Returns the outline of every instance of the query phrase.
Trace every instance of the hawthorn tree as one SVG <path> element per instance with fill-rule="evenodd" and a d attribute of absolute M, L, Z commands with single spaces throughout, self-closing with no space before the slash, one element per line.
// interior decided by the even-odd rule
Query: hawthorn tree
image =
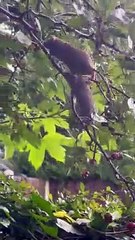
<path fill-rule="evenodd" d="M 15 151 L 24 152 L 28 152 L 28 161 L 38 170 L 48 155 L 55 160 L 63 163 L 65 160 L 72 159 L 76 156 L 76 163 L 79 165 L 82 159 L 95 162 L 100 165 L 99 171 L 101 175 L 109 175 L 112 170 L 114 178 L 123 183 L 124 187 L 130 195 L 133 201 L 135 200 L 134 191 L 134 178 L 135 174 L 134 165 L 134 141 L 135 127 L 134 84 L 135 68 L 134 53 L 135 31 L 135 14 L 134 12 L 135 4 L 133 0 L 124 0 L 119 3 L 115 0 L 102 0 L 97 1 L 91 0 L 84 0 L 74 1 L 68 0 L 62 1 L 58 0 L 46 1 L 39 0 L 35 1 L 31 0 L 18 0 L 7 1 L 1 0 L 0 5 L 0 133 L 1 147 L 4 146 L 5 158 L 9 159 L 13 157 Z M 86 124 L 76 113 L 70 87 L 65 74 L 65 65 L 50 53 L 43 42 L 52 37 L 50 36 L 55 36 L 77 48 L 85 51 L 92 57 L 95 64 L 96 74 L 96 81 L 90 84 L 90 91 L 95 110 L 92 123 Z M 78 153 L 73 154 L 74 149 L 78 149 Z M 79 149 L 82 149 L 80 159 Z M 72 62 L 74 56 L 70 56 Z"/>

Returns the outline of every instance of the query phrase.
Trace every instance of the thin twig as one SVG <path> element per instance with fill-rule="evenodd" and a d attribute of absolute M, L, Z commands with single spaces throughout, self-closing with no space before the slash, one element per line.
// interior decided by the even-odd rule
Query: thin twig
<path fill-rule="evenodd" d="M 110 102 L 110 100 L 104 93 L 104 91 L 101 85 L 99 85 L 101 84 L 97 82 L 97 85 L 101 93 L 107 102 Z"/>
<path fill-rule="evenodd" d="M 97 147 L 96 143 L 95 142 L 93 153 L 93 160 L 95 160 L 96 153 Z M 94 138 L 96 138 L 96 131 L 94 127 L 92 127 Z"/>
<path fill-rule="evenodd" d="M 123 91 L 119 89 L 111 84 L 110 83 L 110 87 L 123 95 L 127 98 L 129 99 L 130 97 Z"/>
<path fill-rule="evenodd" d="M 119 171 L 114 165 L 110 158 L 103 149 L 99 142 L 92 136 L 87 126 L 85 126 L 85 129 L 90 138 L 93 140 L 100 150 L 104 156 L 107 161 L 108 161 L 114 172 L 117 179 L 120 180 L 120 179 L 124 182 L 126 187 L 127 187 L 128 191 L 129 192 L 131 196 L 133 201 L 135 201 L 135 197 L 134 194 L 131 189 L 129 185 L 129 181 L 126 180 L 126 179 Z"/>

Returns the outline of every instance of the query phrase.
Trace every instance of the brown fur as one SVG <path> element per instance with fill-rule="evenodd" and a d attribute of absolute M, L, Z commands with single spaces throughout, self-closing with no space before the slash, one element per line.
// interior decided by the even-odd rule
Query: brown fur
<path fill-rule="evenodd" d="M 95 112 L 93 103 L 92 98 L 92 94 L 90 89 L 88 83 L 90 80 L 94 81 L 96 77 L 96 73 L 94 70 L 94 64 L 90 56 L 84 51 L 80 49 L 73 47 L 68 43 L 63 42 L 63 41 L 55 37 L 52 37 L 52 38 L 45 42 L 44 43 L 45 47 L 49 50 L 51 55 L 56 57 L 57 59 L 61 61 L 69 68 L 70 72 L 63 73 L 63 75 L 66 80 L 70 86 L 72 95 L 76 100 L 75 106 L 72 106 L 76 109 L 74 109 L 80 118 L 87 124 L 89 124 L 92 119 L 92 114 L 96 113 Z"/>
<path fill-rule="evenodd" d="M 94 81 L 96 77 L 96 73 L 94 70 L 95 68 L 94 63 L 89 55 L 84 51 L 80 49 L 74 47 L 70 44 L 63 41 L 56 37 L 53 37 L 50 39 L 43 43 L 47 49 L 49 49 L 51 55 L 55 56 L 55 57 L 63 62 L 69 69 L 72 74 L 83 75 L 90 75 L 92 80 L 93 81 Z"/>
<path fill-rule="evenodd" d="M 92 94 L 90 88 L 83 78 L 83 76 L 77 76 L 70 74 L 66 73 L 64 77 L 66 77 L 65 78 L 69 84 L 71 88 L 73 96 L 76 98 L 76 103 L 77 101 L 75 108 L 76 111 L 79 116 L 80 117 L 84 118 L 84 121 L 86 117 L 87 118 L 90 120 L 88 121 L 89 123 L 92 119 L 91 115 L 95 113 L 95 111 L 94 106 L 92 98 Z M 86 120 L 87 122 L 87 119 Z"/>

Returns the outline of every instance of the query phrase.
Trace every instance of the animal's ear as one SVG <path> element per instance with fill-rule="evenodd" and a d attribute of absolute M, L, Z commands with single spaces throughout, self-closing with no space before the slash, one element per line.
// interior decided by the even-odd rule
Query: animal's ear
<path fill-rule="evenodd" d="M 54 41 L 58 39 L 56 36 L 52 35 L 50 37 L 46 39 L 45 44 L 47 42 Z"/>
<path fill-rule="evenodd" d="M 52 37 L 51 35 L 51 39 L 54 40 L 59 39 L 57 37 L 53 35 Z"/>
<path fill-rule="evenodd" d="M 44 42 L 44 46 L 50 50 L 50 52 L 52 48 L 53 50 L 56 46 L 55 47 L 57 38 L 58 37 L 52 36 L 50 38 L 45 40 Z"/>

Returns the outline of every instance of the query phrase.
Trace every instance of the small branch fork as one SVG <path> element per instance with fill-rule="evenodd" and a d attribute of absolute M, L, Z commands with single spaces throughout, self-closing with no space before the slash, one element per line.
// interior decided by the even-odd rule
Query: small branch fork
<path fill-rule="evenodd" d="M 135 195 L 130 187 L 130 183 L 119 171 L 114 165 L 107 153 L 104 150 L 101 145 L 97 140 L 96 138 L 95 129 L 94 130 L 94 134 L 92 135 L 88 128 L 83 122 L 78 115 L 75 109 L 73 98 L 72 96 L 72 108 L 74 112 L 75 115 L 80 122 L 84 130 L 86 131 L 92 142 L 94 142 L 95 146 L 95 152 L 97 147 L 101 152 L 104 157 L 109 163 L 114 172 L 117 179 L 122 181 L 125 185 L 128 191 L 131 196 L 132 200 L 135 201 Z M 59 73 L 64 77 L 64 74 L 62 70 L 50 55 L 44 45 L 42 40 L 38 38 L 35 34 L 35 28 L 25 21 L 24 17 L 24 14 L 19 16 L 17 16 L 11 13 L 7 10 L 2 7 L 0 7 L 0 13 L 2 13 L 9 17 L 12 20 L 18 22 L 23 25 L 23 26 L 28 32 L 32 39 L 43 51 L 48 57 L 52 64 Z M 37 13 L 38 14 L 34 13 L 39 17 L 43 17 L 48 18 L 56 25 L 60 24 L 60 25 L 73 32 L 73 31 L 78 34 L 79 34 L 79 37 L 83 37 L 91 40 L 94 41 L 94 37 L 92 33 L 92 35 L 88 35 L 81 32 L 68 26 L 63 22 L 62 21 L 59 23 L 47 16 L 42 15 Z M 129 98 L 123 91 L 116 88 L 106 81 L 106 78 L 100 74 L 99 74 L 102 79 L 104 82 L 109 92 L 110 92 L 110 88 L 111 88 Z M 117 52 L 121 53 L 121 51 L 120 50 L 115 48 L 112 45 L 104 43 L 104 45 L 105 45 L 110 48 Z"/>

